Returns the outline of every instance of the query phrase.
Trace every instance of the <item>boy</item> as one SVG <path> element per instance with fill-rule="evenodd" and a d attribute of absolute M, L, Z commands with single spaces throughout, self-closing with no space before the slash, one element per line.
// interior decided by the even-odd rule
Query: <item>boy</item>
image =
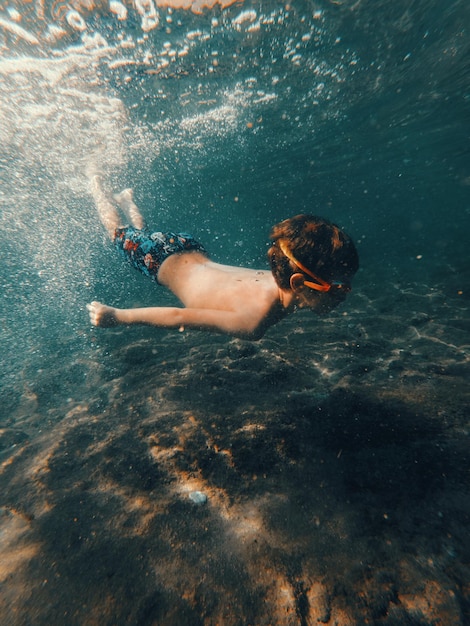
<path fill-rule="evenodd" d="M 157 307 L 126 309 L 117 309 L 95 301 L 87 305 L 92 325 L 106 327 L 125 324 L 147 324 L 159 327 L 180 329 L 189 328 L 209 330 L 252 340 L 260 339 L 269 327 L 275 324 L 297 307 L 306 307 L 321 315 L 326 313 L 343 301 L 351 288 L 351 280 L 358 268 L 358 255 L 352 240 L 336 226 L 324 219 L 308 215 L 299 215 L 274 226 L 271 233 L 272 245 L 268 252 L 272 271 L 232 267 L 211 261 L 204 247 L 189 235 L 182 233 L 153 233 L 145 229 L 144 221 L 133 200 L 131 190 L 126 190 L 114 197 L 133 225 L 123 228 L 117 210 L 102 190 L 100 177 L 96 175 L 91 178 L 91 188 L 100 218 L 114 243 L 132 265 L 174 293 L 185 307 Z"/>

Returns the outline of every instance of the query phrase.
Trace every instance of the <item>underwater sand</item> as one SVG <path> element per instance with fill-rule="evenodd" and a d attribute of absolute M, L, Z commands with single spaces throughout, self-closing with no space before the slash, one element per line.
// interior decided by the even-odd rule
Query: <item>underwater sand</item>
<path fill-rule="evenodd" d="M 261 342 L 252 343 L 199 333 L 165 333 L 149 329 L 89 330 L 91 342 L 97 340 L 96 359 L 59 360 L 53 368 L 32 373 L 27 384 L 18 379 L 17 400 L 8 406 L 8 418 L 1 431 L 0 600 L 1 622 L 12 626 L 62 624 L 86 626 L 141 625 L 379 625 L 462 626 L 469 623 L 470 591 L 468 408 L 469 404 L 468 314 L 465 296 L 416 284 L 404 289 L 389 283 L 386 290 L 358 289 L 341 312 L 323 321 L 301 311 L 270 331 Z M 208 501 L 195 505 L 188 494 L 200 490 Z"/>

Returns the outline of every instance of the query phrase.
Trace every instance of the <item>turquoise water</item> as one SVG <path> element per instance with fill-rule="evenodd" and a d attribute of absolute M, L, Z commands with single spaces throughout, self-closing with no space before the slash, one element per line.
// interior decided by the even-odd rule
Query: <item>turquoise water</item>
<path fill-rule="evenodd" d="M 345 226 L 360 244 L 363 268 L 382 266 L 384 278 L 395 269 L 405 282 L 418 276 L 447 287 L 446 267 L 450 267 L 452 290 L 464 286 L 454 276 L 467 269 L 466 242 L 460 233 L 468 231 L 468 53 L 466 31 L 469 10 L 465 2 L 380 3 L 296 3 L 289 9 L 281 3 L 245 4 L 198 13 L 159 8 L 158 23 L 129 6 L 125 20 L 103 6 L 75 11 L 65 4 L 4 5 L 2 16 L 2 229 L 4 233 L 3 294 L 3 330 L 14 370 L 25 351 L 48 349 L 50 334 L 62 341 L 87 330 L 82 304 L 91 297 L 127 291 L 133 299 L 132 281 L 103 247 L 83 175 L 88 159 L 98 158 L 112 187 L 133 186 L 148 222 L 160 227 L 184 227 L 203 239 L 217 258 L 243 264 L 262 264 L 270 225 L 281 218 L 306 210 L 323 214 Z"/>
<path fill-rule="evenodd" d="M 2 551 L 11 556 L 10 546 L 39 545 L 29 567 L 18 557 L 0 578 L 15 580 L 0 608 L 24 607 L 14 623 L 220 623 L 304 623 L 314 602 L 313 580 L 318 573 L 332 599 L 340 574 L 344 579 L 343 605 L 354 606 L 369 551 L 371 572 L 379 571 L 379 562 L 405 563 L 410 553 L 416 554 L 414 577 L 453 591 L 449 624 L 467 623 L 469 598 L 464 592 L 468 501 L 464 478 L 469 462 L 462 443 L 468 436 L 467 402 L 470 197 L 470 4 L 463 0 L 324 0 L 291 2 L 243 2 L 196 11 L 157 6 L 152 2 L 12 2 L 0 2 L 0 223 L 2 239 L 0 330 L 0 427 L 2 435 Z M 188 230 L 204 243 L 216 261 L 263 268 L 270 226 L 301 211 L 320 214 L 341 225 L 356 240 L 362 264 L 351 296 L 339 311 L 323 322 L 301 314 L 275 328 L 255 347 L 200 333 L 181 334 L 152 329 L 100 330 L 89 326 L 85 303 L 95 299 L 125 307 L 175 302 L 123 263 L 106 240 L 88 191 L 87 164 L 97 161 L 110 190 L 131 186 L 147 222 L 155 228 Z M 214 590 L 186 609 L 178 601 L 185 593 L 175 571 L 166 579 L 152 560 L 162 545 L 150 541 L 141 515 L 135 536 L 129 539 L 142 483 L 152 497 L 142 505 L 147 515 L 161 494 L 166 507 L 165 527 L 184 539 L 174 552 L 189 589 L 200 583 L 192 552 L 206 523 L 212 538 L 201 541 L 206 553 L 196 553 Z M 419 617 L 410 599 L 420 585 L 398 593 L 400 577 L 390 564 L 390 573 L 370 576 L 398 610 L 386 621 L 378 599 L 370 614 L 354 613 L 356 622 L 430 624 L 439 612 Z M 191 530 L 168 484 L 190 469 L 212 485 L 209 500 L 225 511 L 218 521 L 200 514 Z M 217 542 L 219 524 L 228 523 L 231 504 L 240 505 L 236 518 L 253 520 L 234 532 L 242 545 L 259 522 L 247 504 L 263 512 L 270 554 L 251 561 L 234 547 L 227 557 Z M 169 448 L 192 449 L 171 474 L 159 454 L 165 487 L 154 490 L 147 438 L 161 426 Z M 282 586 L 263 594 L 256 585 L 236 600 L 246 578 L 254 582 L 256 569 L 281 571 L 291 586 L 294 622 L 283 622 Z M 88 537 L 107 531 L 106 543 L 84 555 L 64 530 L 82 504 L 96 509 L 96 519 L 81 532 Z M 58 573 L 51 593 L 43 586 L 33 602 L 25 592 L 51 569 Z M 382 526 L 396 507 L 406 521 L 396 537 Z M 174 435 L 190 415 L 204 424 L 203 434 Z M 70 567 L 62 567 L 48 529 L 50 509 L 60 553 L 70 555 Z M 327 534 L 307 548 L 309 534 L 330 514 Z M 105 499 L 93 492 L 98 475 L 112 481 Z M 397 551 L 393 558 L 374 551 L 385 535 Z M 113 570 L 119 573 L 109 587 L 109 612 L 97 610 Z M 300 488 L 305 477 L 324 486 L 306 496 Z M 231 470 L 216 457 L 222 448 L 234 455 Z M 154 574 L 163 603 L 149 601 Z M 265 493 L 249 481 L 264 477 L 272 480 Z M 390 492 L 405 493 L 411 480 L 409 500 L 390 501 Z M 33 489 L 31 476 L 42 475 L 48 458 L 48 477 Z M 98 572 L 89 587 L 82 580 L 91 564 Z M 132 511 L 126 521 L 114 522 L 120 508 Z M 308 419 L 326 415 L 318 433 Z M 109 547 L 111 565 L 96 566 Z M 67 600 L 67 584 L 84 601 Z M 362 524 L 371 529 L 367 539 L 357 537 Z M 216 595 L 237 608 L 221 609 Z M 367 492 L 357 510 L 354 499 Z M 440 500 L 447 489 L 453 502 Z"/>

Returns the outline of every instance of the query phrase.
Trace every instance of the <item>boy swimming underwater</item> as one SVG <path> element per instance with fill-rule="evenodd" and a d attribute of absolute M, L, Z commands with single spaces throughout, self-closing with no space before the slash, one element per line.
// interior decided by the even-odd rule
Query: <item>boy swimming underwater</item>
<path fill-rule="evenodd" d="M 357 251 L 350 237 L 329 221 L 310 215 L 299 215 L 281 222 L 273 227 L 271 233 L 272 245 L 268 252 L 271 270 L 257 270 L 224 265 L 211 261 L 205 248 L 189 234 L 152 232 L 145 228 L 145 223 L 133 200 L 131 190 L 125 190 L 114 198 L 133 225 L 124 227 L 115 206 L 103 191 L 100 177 L 96 175 L 91 178 L 91 189 L 101 221 L 119 250 L 133 266 L 174 293 L 185 307 L 156 307 L 125 309 L 114 308 L 95 301 L 87 305 L 91 322 L 94 326 L 107 327 L 118 325 L 143 324 L 166 328 L 189 328 L 219 332 L 250 340 L 260 339 L 270 327 L 278 322 L 297 307 L 308 308 L 321 315 L 327 313 L 343 301 L 351 290 L 351 281 L 359 266 Z"/>

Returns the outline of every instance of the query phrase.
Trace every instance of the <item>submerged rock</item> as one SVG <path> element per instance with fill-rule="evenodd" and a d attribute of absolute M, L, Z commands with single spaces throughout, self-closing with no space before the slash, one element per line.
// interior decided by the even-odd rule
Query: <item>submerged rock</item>
<path fill-rule="evenodd" d="M 194 504 L 201 505 L 205 504 L 207 501 L 207 497 L 203 492 L 199 491 L 194 491 L 189 493 L 189 498 Z"/>

